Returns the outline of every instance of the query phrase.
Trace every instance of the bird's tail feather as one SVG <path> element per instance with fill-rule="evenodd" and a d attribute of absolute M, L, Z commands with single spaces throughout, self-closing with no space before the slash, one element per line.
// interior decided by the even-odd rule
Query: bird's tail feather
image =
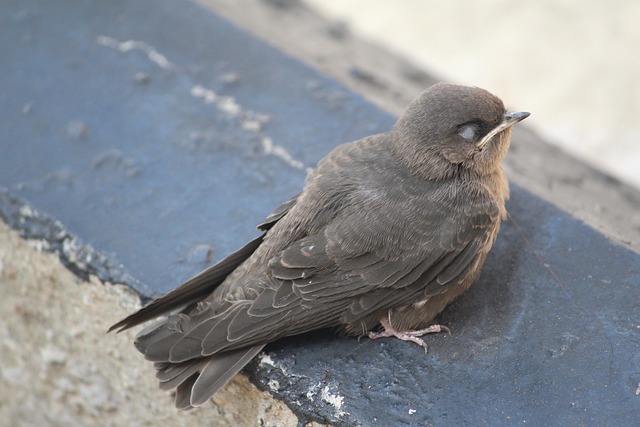
<path fill-rule="evenodd" d="M 185 362 L 178 363 L 160 362 L 155 364 L 157 371 L 156 376 L 160 383 L 160 389 L 165 390 L 176 388 L 176 399 L 175 403 L 177 408 L 186 410 L 203 404 L 225 385 L 252 359 L 261 351 L 264 345 L 256 345 L 256 346 L 220 353 L 208 357 L 190 360 Z"/>
<path fill-rule="evenodd" d="M 177 288 L 152 302 L 138 311 L 110 327 L 108 332 L 115 330 L 119 332 L 155 318 L 166 313 L 197 302 L 210 294 L 223 282 L 225 278 L 252 254 L 262 242 L 265 235 L 261 235 L 250 242 L 218 263 L 210 267 L 187 281 Z"/>

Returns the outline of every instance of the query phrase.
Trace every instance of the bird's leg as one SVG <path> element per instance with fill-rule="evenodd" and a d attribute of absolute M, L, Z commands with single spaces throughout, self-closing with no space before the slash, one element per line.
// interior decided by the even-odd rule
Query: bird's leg
<path fill-rule="evenodd" d="M 421 346 L 425 349 L 425 354 L 427 351 L 427 344 L 420 337 L 426 334 L 432 333 L 447 332 L 450 336 L 451 333 L 448 327 L 441 325 L 432 325 L 424 329 L 409 331 L 396 331 L 394 327 L 391 325 L 390 318 L 384 318 L 379 322 L 383 328 L 383 330 L 379 332 L 369 332 L 368 337 L 371 339 L 375 339 L 387 337 L 395 337 L 401 340 L 413 342 Z"/>

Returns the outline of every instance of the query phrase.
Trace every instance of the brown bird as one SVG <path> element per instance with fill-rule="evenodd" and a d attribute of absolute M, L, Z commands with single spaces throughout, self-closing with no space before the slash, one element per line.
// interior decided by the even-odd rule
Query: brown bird
<path fill-rule="evenodd" d="M 439 83 L 426 90 L 404 112 L 391 131 L 338 146 L 309 174 L 304 191 L 275 210 L 258 228 L 265 233 L 215 265 L 110 328 L 123 330 L 171 311 L 175 313 L 139 333 L 135 345 L 155 365 L 161 389 L 177 388 L 176 407 L 186 409 L 203 404 L 272 340 L 321 328 L 336 327 L 352 335 L 367 335 L 371 338 L 395 337 L 425 345 L 420 335 L 448 329 L 430 323 L 436 315 L 478 279 L 482 266 L 498 232 L 509 191 L 501 163 L 509 147 L 512 125 L 530 115 L 525 112 L 507 112 L 501 100 L 483 89 Z"/>

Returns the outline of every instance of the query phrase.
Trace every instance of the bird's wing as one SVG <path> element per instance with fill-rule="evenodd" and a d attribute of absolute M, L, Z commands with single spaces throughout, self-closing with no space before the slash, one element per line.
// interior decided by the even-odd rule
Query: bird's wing
<path fill-rule="evenodd" d="M 261 223 L 256 228 L 262 231 L 267 231 L 270 229 L 292 209 L 297 203 L 300 196 L 300 192 L 299 194 L 295 196 L 283 203 L 275 210 Z"/>
<path fill-rule="evenodd" d="M 416 301 L 418 297 L 439 294 L 465 276 L 493 234 L 490 230 L 497 222 L 500 211 L 492 200 L 479 198 L 475 204 L 449 198 L 441 205 L 435 203 L 422 211 L 393 215 L 385 210 L 370 213 L 360 208 L 346 211 L 317 234 L 305 237 L 288 246 L 269 261 L 270 277 L 255 277 L 265 282 L 254 299 L 233 301 L 208 301 L 200 303 L 191 312 L 170 317 L 166 327 L 139 334 L 137 347 L 152 361 L 179 363 L 192 359 L 265 343 L 281 337 L 305 332 L 320 328 L 358 321 L 372 312 Z M 465 208 L 451 210 L 451 203 Z"/>
<path fill-rule="evenodd" d="M 472 201 L 461 193 L 452 197 L 433 200 L 418 211 L 392 212 L 393 207 L 381 207 L 381 211 L 360 208 L 344 215 L 325 229 L 323 234 L 303 239 L 278 255 L 270 264 L 273 276 L 293 283 L 293 293 L 300 296 L 303 302 L 329 306 L 348 302 L 348 307 L 341 312 L 339 323 L 349 323 L 358 321 L 375 311 L 419 301 L 427 297 L 445 292 L 450 286 L 464 279 L 476 263 L 481 253 L 488 251 L 500 219 L 500 208 L 490 196 L 474 197 Z"/>
<path fill-rule="evenodd" d="M 122 331 L 164 314 L 198 302 L 210 294 L 223 282 L 225 278 L 250 256 L 263 243 L 264 233 L 216 264 L 199 273 L 175 289 L 155 300 L 143 308 L 110 327 L 108 332 L 115 330 Z M 265 221 L 258 225 L 258 229 L 266 232 L 276 224 L 296 203 L 298 196 L 295 196 L 283 204 L 267 217 Z"/>

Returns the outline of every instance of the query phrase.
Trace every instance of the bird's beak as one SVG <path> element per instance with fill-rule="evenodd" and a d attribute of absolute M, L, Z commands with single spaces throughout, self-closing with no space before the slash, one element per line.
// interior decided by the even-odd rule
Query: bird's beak
<path fill-rule="evenodd" d="M 506 112 L 503 116 L 503 120 L 493 129 L 478 142 L 477 147 L 481 149 L 496 135 L 506 129 L 511 127 L 516 123 L 526 118 L 531 114 L 528 112 Z"/>

